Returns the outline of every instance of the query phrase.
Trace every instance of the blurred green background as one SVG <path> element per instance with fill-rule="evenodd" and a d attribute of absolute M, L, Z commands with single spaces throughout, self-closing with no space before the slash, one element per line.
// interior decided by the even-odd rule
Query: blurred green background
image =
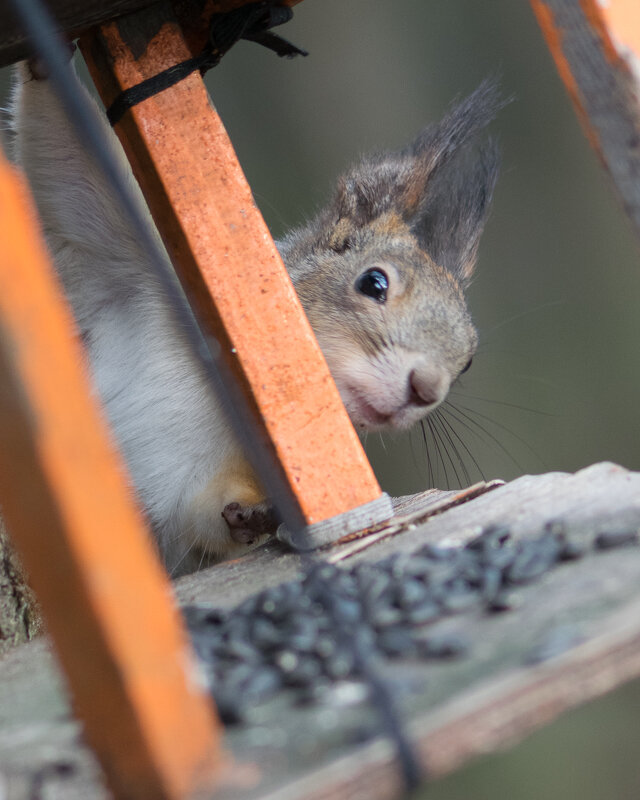
<path fill-rule="evenodd" d="M 474 460 L 459 446 L 469 476 L 444 457 L 438 465 L 437 484 L 442 487 L 485 477 L 511 478 L 528 471 L 575 470 L 599 460 L 612 460 L 632 469 L 640 469 L 640 448 L 638 444 L 640 253 L 608 179 L 585 140 L 527 2 L 460 0 L 428 3 L 423 0 L 306 0 L 282 34 L 311 52 L 307 59 L 283 60 L 251 43 L 240 43 L 207 78 L 209 89 L 231 135 L 258 202 L 275 236 L 305 220 L 326 200 L 337 174 L 364 151 L 404 145 L 425 123 L 438 119 L 454 96 L 467 94 L 487 75 L 500 74 L 504 92 L 515 98 L 492 126 L 503 148 L 503 168 L 469 300 L 481 337 L 480 351 L 452 400 L 475 420 L 457 429 Z M 634 686 L 569 715 L 507 755 L 492 757 L 431 788 L 427 797 L 454 800 L 568 798 L 621 800 L 640 796 L 640 774 L 636 749 L 640 687 Z M 429 479 L 421 434 L 412 436 L 370 436 L 366 445 L 384 487 L 394 495 L 424 489 Z M 0 70 L 0 90 L 5 97 L 9 74 Z"/>

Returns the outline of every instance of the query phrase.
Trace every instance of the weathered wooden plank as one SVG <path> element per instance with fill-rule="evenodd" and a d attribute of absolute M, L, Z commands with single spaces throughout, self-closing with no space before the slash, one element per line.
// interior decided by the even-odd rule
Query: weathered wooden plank
<path fill-rule="evenodd" d="M 60 30 L 70 34 L 120 15 L 152 4 L 154 0 L 111 0 L 107 2 L 99 0 L 57 0 L 48 4 L 52 13 L 60 26 Z M 29 45 L 7 2 L 0 6 L 0 66 L 5 66 L 30 55 Z"/>
<path fill-rule="evenodd" d="M 587 555 L 582 561 L 556 567 L 540 581 L 518 589 L 520 604 L 516 611 L 490 616 L 478 610 L 441 620 L 439 630 L 456 631 L 472 640 L 469 655 L 446 663 L 390 662 L 386 674 L 398 690 L 402 715 L 422 761 L 433 778 L 449 772 L 473 756 L 503 747 L 573 706 L 606 692 L 640 673 L 640 546 Z M 362 730 L 376 725 L 376 713 L 365 704 L 308 709 L 293 708 L 279 700 L 256 711 L 249 724 L 226 730 L 226 746 L 234 753 L 241 776 L 255 785 L 218 793 L 221 800 L 256 798 L 265 800 L 325 800 L 342 797 L 395 798 L 401 794 L 401 779 L 391 742 L 378 738 L 363 746 L 356 742 Z M 428 518 L 426 523 L 408 522 L 403 531 L 346 559 L 376 561 L 391 552 L 410 551 L 426 541 L 461 542 L 475 535 L 480 527 L 498 521 L 509 525 L 517 538 L 538 534 L 548 521 L 562 519 L 572 536 L 589 539 L 600 526 L 640 526 L 640 474 L 602 463 L 573 475 L 559 473 L 525 477 Z M 52 774 L 51 781 L 66 782 L 70 798 L 78 785 L 84 787 L 86 799 L 101 798 L 101 787 L 93 781 L 91 755 L 80 747 L 69 755 L 73 729 L 69 720 L 60 720 L 61 694 L 52 690 L 52 668 L 39 643 L 31 643 L 10 654 L 0 665 L 0 768 L 14 785 L 46 763 L 55 764 L 55 730 L 61 731 L 60 758 L 70 758 L 75 766 L 66 777 Z M 237 562 L 220 565 L 180 580 L 175 589 L 181 602 L 204 601 L 221 606 L 231 605 L 272 583 L 295 576 L 301 558 L 272 545 Z M 529 664 L 531 653 L 559 623 L 577 632 L 574 646 L 542 663 Z M 7 697 L 28 697 L 21 712 L 9 718 Z M 33 680 L 19 668 L 32 652 Z M 9 800 L 26 798 L 17 791 Z M 10 683 L 18 678 L 17 693 Z M 350 545 L 331 548 L 334 553 Z"/>
<path fill-rule="evenodd" d="M 571 707 L 607 691 L 640 674 L 640 547 L 586 557 L 583 561 L 556 568 L 541 581 L 518 589 L 521 604 L 514 612 L 490 616 L 477 612 L 444 619 L 435 630 L 461 633 L 472 642 L 470 656 L 444 665 L 391 661 L 387 676 L 399 688 L 419 685 L 418 691 L 406 691 L 403 710 L 424 767 L 432 777 L 445 774 L 473 756 L 503 747 Z M 227 740 L 234 753 L 258 764 L 264 776 L 258 789 L 240 796 L 273 800 L 321 800 L 359 795 L 375 798 L 395 798 L 402 788 L 399 768 L 389 742 L 378 741 L 347 754 L 349 741 L 363 726 L 376 724 L 374 711 L 340 708 L 329 727 L 322 727 L 322 713 L 278 707 L 257 717 L 254 726 L 230 731 Z M 572 536 L 588 539 L 603 526 L 640 526 L 640 475 L 603 463 L 573 475 L 557 474 L 524 477 L 460 506 L 448 510 L 358 554 L 351 561 L 374 561 L 400 551 L 411 551 L 426 541 L 460 543 L 476 535 L 483 526 L 498 522 L 507 524 L 516 538 L 540 534 L 548 521 L 561 519 Z M 579 646 L 540 665 L 526 664 L 534 649 L 560 624 L 574 629 Z M 268 742 L 252 743 L 263 729 L 280 742 L 278 769 L 271 769 L 270 760 L 276 757 Z M 305 732 L 315 727 L 312 745 Z M 209 600 L 218 595 L 211 582 Z"/>
<path fill-rule="evenodd" d="M 268 491 L 274 484 L 287 488 L 295 518 L 285 520 L 292 530 L 324 521 L 367 504 L 380 504 L 379 512 L 371 510 L 371 520 L 358 520 L 351 530 L 390 516 L 392 506 L 382 494 L 340 397 L 278 252 L 255 202 L 221 121 L 210 102 L 200 75 L 195 74 L 128 110 L 116 128 L 181 281 L 204 330 L 214 335 L 221 346 L 221 359 L 242 389 L 253 428 L 272 460 L 272 473 L 259 475 Z M 118 93 L 191 56 L 181 28 L 168 2 L 104 26 L 80 44 L 104 103 L 109 106 Z"/>
<path fill-rule="evenodd" d="M 640 6 L 636 0 L 567 0 L 531 0 L 532 6 L 556 64 L 588 137 L 612 177 L 617 192 L 638 236 L 640 236 L 640 67 Z"/>
<path fill-rule="evenodd" d="M 198 682 L 196 665 L 149 534 L 131 496 L 125 475 L 93 397 L 74 325 L 41 240 L 28 193 L 17 172 L 0 156 L 0 239 L 2 246 L 0 269 L 0 503 L 11 535 L 42 605 L 43 612 L 73 692 L 74 704 L 117 796 L 153 800 L 182 798 L 203 779 L 208 780 L 219 760 L 218 733 L 211 703 Z"/>
<path fill-rule="evenodd" d="M 92 26 L 103 23 L 124 14 L 153 5 L 154 0 L 49 0 L 47 6 L 59 24 L 59 29 L 71 37 L 75 38 Z M 7 3 L 0 3 L 0 67 L 28 57 L 30 53 L 29 46 Z M 252 2 L 252 0 L 187 0 L 191 12 L 206 25 L 206 18 L 212 13 L 224 11 Z M 294 6 L 302 0 L 273 0 L 278 5 Z M 184 5 L 186 0 L 176 0 Z"/>
<path fill-rule="evenodd" d="M 470 759 L 512 746 L 529 733 L 549 723 L 562 713 L 603 694 L 640 675 L 640 634 L 638 623 L 640 602 L 626 607 L 618 618 L 607 617 L 600 634 L 567 654 L 527 670 L 515 663 L 510 669 L 495 669 L 495 664 L 485 664 L 485 681 L 479 681 L 459 670 L 455 663 L 440 667 L 451 673 L 439 683 L 447 685 L 451 695 L 443 702 L 406 714 L 412 737 L 427 777 L 432 781 L 453 771 Z M 287 765 L 294 779 L 288 782 L 272 779 L 256 791 L 219 795 L 220 800 L 338 800 L 356 797 L 391 800 L 403 796 L 403 784 L 392 744 L 388 739 L 378 739 L 343 756 L 334 748 L 333 757 L 318 768 L 295 769 L 296 752 L 288 754 Z M 237 742 L 237 750 L 263 767 L 267 748 L 246 747 L 245 737 L 250 740 L 250 731 L 243 731 Z M 513 644 L 512 634 L 523 633 L 521 620 L 491 644 L 507 648 Z M 313 716 L 296 720 L 293 736 L 303 737 L 305 729 L 314 724 Z M 542 594 L 526 590 L 527 602 L 535 602 Z M 605 567 L 614 568 L 625 558 L 620 556 Z M 271 727 L 272 736 L 277 740 L 282 729 Z M 481 624 L 479 634 L 486 635 L 488 626 Z M 290 726 L 292 717 L 287 716 L 280 722 Z M 549 622 L 559 613 L 555 606 Z M 292 738 L 283 747 L 289 747 L 296 740 Z M 633 577 L 637 581 L 640 575 L 636 570 Z M 596 579 L 598 570 L 588 580 Z M 414 677 L 406 674 L 407 683 Z"/>

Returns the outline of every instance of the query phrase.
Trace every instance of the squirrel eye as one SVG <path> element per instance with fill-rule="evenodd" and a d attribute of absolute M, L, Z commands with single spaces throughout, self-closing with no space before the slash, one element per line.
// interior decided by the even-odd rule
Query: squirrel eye
<path fill-rule="evenodd" d="M 472 364 L 473 359 L 471 358 L 470 358 L 465 366 L 461 371 L 460 374 L 462 374 L 468 371 Z"/>
<path fill-rule="evenodd" d="M 358 292 L 370 297 L 380 304 L 386 302 L 389 285 L 389 281 L 387 275 L 380 269 L 373 268 L 366 271 L 359 276 L 355 283 L 355 287 Z"/>

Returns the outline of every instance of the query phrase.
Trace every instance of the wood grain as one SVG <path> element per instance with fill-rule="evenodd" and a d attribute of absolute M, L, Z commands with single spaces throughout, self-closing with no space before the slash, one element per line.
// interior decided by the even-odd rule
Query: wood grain
<path fill-rule="evenodd" d="M 383 673 L 399 691 L 401 714 L 424 766 L 433 779 L 448 773 L 477 755 L 503 749 L 568 709 L 599 696 L 640 675 L 640 546 L 587 555 L 584 559 L 556 567 L 538 581 L 518 589 L 521 604 L 512 612 L 492 616 L 477 610 L 441 620 L 440 630 L 454 631 L 471 639 L 469 655 L 446 663 L 389 661 Z M 236 758 L 236 785 L 215 795 L 221 800 L 320 800 L 359 797 L 375 800 L 395 800 L 401 793 L 400 774 L 391 742 L 380 737 L 364 745 L 357 743 L 358 732 L 377 723 L 375 712 L 369 706 L 304 708 L 290 707 L 281 697 L 247 724 L 227 730 L 226 743 Z M 605 526 L 640 526 L 640 475 L 610 464 L 598 464 L 574 474 L 556 473 L 524 477 L 419 522 L 435 495 L 416 497 L 417 517 L 393 536 L 347 558 L 345 563 L 374 560 L 402 551 L 409 552 L 426 542 L 465 542 L 483 526 L 498 521 L 510 527 L 516 539 L 538 535 L 548 521 L 562 519 L 571 536 L 588 541 Z M 103 790 L 96 778 L 89 750 L 72 746 L 74 733 L 52 663 L 41 642 L 27 643 L 0 663 L 0 770 L 17 782 L 58 759 L 71 758 L 76 771 L 67 777 L 67 797 L 97 800 Z M 179 580 L 175 593 L 183 603 L 197 602 L 229 607 L 263 588 L 295 577 L 303 565 L 299 557 L 273 544 L 243 558 Z M 573 626 L 580 634 L 573 646 L 537 665 L 527 662 L 532 648 L 559 624 Z M 20 667 L 28 658 L 34 667 L 28 676 Z M 349 545 L 338 545 L 327 552 L 334 553 Z M 48 780 L 60 783 L 63 778 L 54 774 Z"/>

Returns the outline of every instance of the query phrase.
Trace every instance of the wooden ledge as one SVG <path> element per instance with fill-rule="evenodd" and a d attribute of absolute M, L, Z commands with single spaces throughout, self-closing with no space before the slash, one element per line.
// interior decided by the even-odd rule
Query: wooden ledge
<path fill-rule="evenodd" d="M 445 663 L 390 662 L 393 679 L 418 689 L 403 696 L 402 713 L 423 764 L 434 778 L 451 772 L 474 756 L 502 749 L 563 712 L 640 675 L 640 548 L 629 547 L 585 556 L 582 560 L 556 567 L 537 582 L 518 590 L 522 606 L 502 615 L 486 615 L 477 611 L 448 618 L 437 624 L 471 638 L 470 655 Z M 348 744 L 357 728 L 376 719 L 373 711 L 365 707 L 295 709 L 275 703 L 251 723 L 226 730 L 226 744 L 241 767 L 236 777 L 245 783 L 215 795 L 223 800 L 258 798 L 273 800 L 322 800 L 359 795 L 381 800 L 398 796 L 401 783 L 391 744 L 381 738 L 365 745 Z M 589 538 L 604 523 L 640 526 L 640 475 L 610 464 L 598 464 L 574 474 L 556 473 L 524 477 L 434 515 L 345 559 L 375 561 L 395 551 L 411 551 L 426 541 L 463 542 L 477 533 L 479 527 L 497 521 L 508 524 L 516 538 L 536 535 L 548 520 L 562 517 L 573 535 Z M 79 732 L 68 712 L 52 661 L 42 640 L 20 647 L 0 662 L 0 771 L 12 786 L 35 780 L 58 788 L 68 800 L 93 800 L 105 797 L 91 753 L 79 744 Z M 301 558 L 272 543 L 240 560 L 223 564 L 176 582 L 176 594 L 182 603 L 205 602 L 223 606 L 235 605 L 254 592 L 296 576 Z M 559 622 L 577 627 L 582 643 L 540 664 L 526 663 L 532 648 Z M 423 505 L 418 514 L 425 514 L 425 495 L 412 501 Z M 59 763 L 67 763 L 66 773 L 54 769 Z"/>

